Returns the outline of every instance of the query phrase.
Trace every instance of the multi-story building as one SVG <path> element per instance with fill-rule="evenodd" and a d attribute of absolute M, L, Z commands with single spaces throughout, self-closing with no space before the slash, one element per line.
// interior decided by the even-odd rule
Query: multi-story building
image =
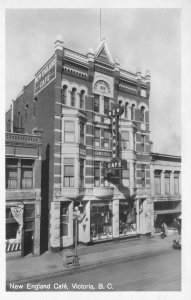
<path fill-rule="evenodd" d="M 176 219 L 180 218 L 181 212 L 181 157 L 179 156 L 170 155 L 154 153 L 151 153 L 151 194 L 153 199 L 154 205 L 154 225 L 155 231 L 160 230 L 162 222 L 165 222 L 169 229 L 174 229 L 177 224 Z"/>
<path fill-rule="evenodd" d="M 16 252 L 16 254 L 23 256 L 32 252 L 35 255 L 40 255 L 40 232 L 41 210 L 41 145 L 42 143 L 41 136 L 37 135 L 19 134 L 21 133 L 6 132 L 5 144 L 6 162 L 6 241 L 6 252 Z"/>
<path fill-rule="evenodd" d="M 106 43 L 102 41 L 95 53 L 91 50 L 85 55 L 76 52 L 65 47 L 60 35 L 55 42 L 55 52 L 48 62 L 36 73 L 34 80 L 29 83 L 14 102 L 12 107 L 14 127 L 26 133 L 31 133 L 34 129 L 42 128 L 42 216 L 44 220 L 42 227 L 43 236 L 49 243 L 49 250 L 58 251 L 62 248 L 72 246 L 74 238 L 73 219 L 74 206 L 78 206 L 85 216 L 79 223 L 78 230 L 78 241 L 85 244 L 114 239 L 118 239 L 135 235 L 151 233 L 153 221 L 152 203 L 150 192 L 150 152 L 149 129 L 149 107 L 150 75 L 148 71 L 144 77 L 139 68 L 135 74 L 122 69 L 117 61 L 114 62 Z M 111 118 L 109 118 L 109 111 L 117 105 L 123 106 L 124 111 L 119 120 L 118 137 L 117 141 L 119 159 L 126 160 L 126 168 L 105 172 L 104 162 L 110 162 L 113 156 L 113 150 L 114 144 Z M 11 109 L 6 116 L 8 125 L 11 121 Z"/>

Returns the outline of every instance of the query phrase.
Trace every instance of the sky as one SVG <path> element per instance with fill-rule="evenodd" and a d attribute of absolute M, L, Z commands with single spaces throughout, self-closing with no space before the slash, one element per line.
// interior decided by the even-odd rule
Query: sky
<path fill-rule="evenodd" d="M 145 75 L 146 70 L 150 70 L 151 76 L 150 113 L 150 121 L 151 139 L 153 142 L 153 152 L 176 155 L 181 154 L 181 43 L 180 35 L 181 15 L 181 10 L 177 8 L 173 8 L 169 9 L 165 8 L 158 9 L 151 8 L 133 9 L 125 8 L 121 9 L 117 8 L 113 9 L 102 9 L 102 18 L 101 35 L 106 41 L 113 59 L 118 59 L 121 68 L 127 70 L 135 72 L 138 66 L 142 71 L 142 75 Z M 99 9 L 78 8 L 74 9 L 6 9 L 5 16 L 5 35 L 6 41 L 5 45 L 6 69 L 6 110 L 10 108 L 11 100 L 16 98 L 25 84 L 26 85 L 33 79 L 35 74 L 54 52 L 54 43 L 58 34 L 63 35 L 64 46 L 84 54 L 91 48 L 95 51 L 99 44 L 100 20 L 100 13 Z"/>

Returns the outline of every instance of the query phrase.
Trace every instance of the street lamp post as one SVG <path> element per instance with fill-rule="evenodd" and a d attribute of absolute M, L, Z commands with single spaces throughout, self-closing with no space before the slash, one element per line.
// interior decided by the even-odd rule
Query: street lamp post
<path fill-rule="evenodd" d="M 75 266 L 79 266 L 80 265 L 79 263 L 79 259 L 77 251 L 77 245 L 78 229 L 78 221 L 82 221 L 82 220 L 84 216 L 84 214 L 80 213 L 79 207 L 77 206 L 76 206 L 73 213 L 73 218 L 75 221 L 75 243 L 74 247 L 75 245 L 74 252 L 74 264 Z"/>

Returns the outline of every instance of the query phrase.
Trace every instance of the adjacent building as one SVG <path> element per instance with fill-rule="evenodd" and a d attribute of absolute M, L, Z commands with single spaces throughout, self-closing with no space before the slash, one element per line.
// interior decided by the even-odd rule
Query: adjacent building
<path fill-rule="evenodd" d="M 11 109 L 6 113 L 7 131 L 11 131 L 11 125 L 17 133 L 29 134 L 42 129 L 42 173 L 41 190 L 42 194 L 41 219 L 42 245 L 52 251 L 58 251 L 63 248 L 72 246 L 74 242 L 73 217 L 74 208 L 78 206 L 83 216 L 78 225 L 78 241 L 85 244 L 100 242 L 108 240 L 116 240 L 142 234 L 151 234 L 154 220 L 153 205 L 151 194 L 150 161 L 149 97 L 150 91 L 150 75 L 148 71 L 143 75 L 140 69 L 133 73 L 121 68 L 118 62 L 113 60 L 106 42 L 102 41 L 95 53 L 90 49 L 86 55 L 67 48 L 63 43 L 62 38 L 58 35 L 55 45 L 55 51 L 49 61 L 37 71 L 34 80 L 24 87 L 21 93 L 13 103 Z M 119 161 L 125 161 L 125 168 L 115 167 L 105 170 L 105 163 L 109 166 L 113 158 Z M 116 124 L 110 116 L 112 111 L 118 107 L 123 107 L 123 112 L 120 117 L 116 117 Z M 117 133 L 114 137 L 115 126 L 118 126 Z"/>
<path fill-rule="evenodd" d="M 160 230 L 162 222 L 165 222 L 169 229 L 177 228 L 177 219 L 181 218 L 181 157 L 179 156 L 170 155 L 155 153 L 151 153 L 151 193 L 154 204 L 154 227 L 156 232 Z"/>
<path fill-rule="evenodd" d="M 6 132 L 5 142 L 6 166 L 6 253 L 15 252 L 19 255 L 23 256 L 30 253 L 36 255 L 40 255 L 40 245 L 41 197 L 41 147 L 42 141 L 40 136 L 32 134 L 23 134 L 10 132 Z"/>

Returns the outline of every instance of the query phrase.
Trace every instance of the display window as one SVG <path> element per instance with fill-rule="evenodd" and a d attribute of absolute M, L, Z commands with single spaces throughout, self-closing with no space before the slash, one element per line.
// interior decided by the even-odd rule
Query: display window
<path fill-rule="evenodd" d="M 112 238 L 112 206 L 111 201 L 92 201 L 91 205 L 90 218 L 90 228 L 91 228 L 90 232 L 90 236 L 92 241 L 97 241 L 101 240 L 110 239 Z"/>
<path fill-rule="evenodd" d="M 134 207 L 133 208 L 127 200 L 120 200 L 119 203 L 119 236 L 124 236 L 128 235 L 133 234 L 136 232 L 136 215 Z"/>

